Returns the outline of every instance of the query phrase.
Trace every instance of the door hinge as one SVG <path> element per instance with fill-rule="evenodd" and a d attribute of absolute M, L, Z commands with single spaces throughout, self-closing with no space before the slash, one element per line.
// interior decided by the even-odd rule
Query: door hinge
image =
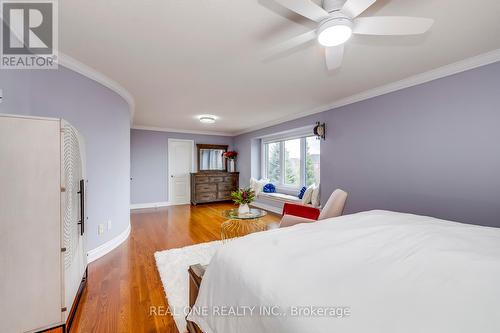
<path fill-rule="evenodd" d="M 61 247 L 61 252 L 66 252 L 66 248 L 64 246 L 62 249 Z"/>
<path fill-rule="evenodd" d="M 65 192 L 66 190 L 66 188 L 65 187 L 61 187 L 60 191 L 61 189 L 61 192 Z"/>
<path fill-rule="evenodd" d="M 68 310 L 66 309 L 68 308 L 64 307 L 62 309 L 61 307 L 61 312 L 64 312 Z"/>

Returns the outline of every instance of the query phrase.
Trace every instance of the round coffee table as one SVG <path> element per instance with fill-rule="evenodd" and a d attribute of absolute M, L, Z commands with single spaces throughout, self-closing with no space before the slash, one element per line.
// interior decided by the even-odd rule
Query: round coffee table
<path fill-rule="evenodd" d="M 260 219 L 268 214 L 266 211 L 261 209 L 251 208 L 249 213 L 239 214 L 237 207 L 236 209 L 225 210 L 222 212 L 222 216 L 229 219 L 221 224 L 221 237 L 224 242 L 230 239 L 247 235 L 256 232 L 266 230 L 266 223 Z"/>

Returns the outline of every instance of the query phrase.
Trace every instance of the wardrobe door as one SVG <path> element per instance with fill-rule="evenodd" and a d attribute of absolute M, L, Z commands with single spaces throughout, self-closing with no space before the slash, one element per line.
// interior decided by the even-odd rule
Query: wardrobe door
<path fill-rule="evenodd" d="M 77 293 L 83 276 L 86 265 L 86 255 L 83 234 L 85 230 L 84 197 L 85 192 L 82 188 L 83 170 L 82 149 L 79 136 L 76 130 L 64 121 L 62 124 L 62 173 L 61 177 L 63 186 L 65 189 L 61 196 L 62 232 L 63 246 L 66 250 L 63 257 L 64 283 L 64 307 L 66 307 L 65 318 L 68 316 Z"/>
<path fill-rule="evenodd" d="M 62 320 L 61 305 L 61 255 L 60 220 L 60 122 L 56 120 L 45 120 L 0 116 L 0 315 L 0 332 L 26 332 L 60 324 Z"/>

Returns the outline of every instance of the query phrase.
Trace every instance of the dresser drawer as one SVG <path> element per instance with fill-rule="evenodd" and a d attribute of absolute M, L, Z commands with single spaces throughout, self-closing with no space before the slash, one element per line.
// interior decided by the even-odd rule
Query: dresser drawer
<path fill-rule="evenodd" d="M 218 190 L 221 191 L 231 191 L 235 190 L 235 185 L 231 183 L 220 183 L 218 186 Z"/>
<path fill-rule="evenodd" d="M 216 200 L 217 198 L 217 196 L 215 192 L 210 193 L 206 192 L 208 193 L 197 193 L 196 196 L 196 201 L 200 202 L 205 201 L 209 201 Z"/>
<path fill-rule="evenodd" d="M 205 172 L 191 173 L 191 200 L 192 204 L 205 203 L 221 201 L 227 201 L 231 200 L 231 192 L 237 190 L 239 179 L 239 173 L 235 172 L 234 173 L 218 171 L 212 172 Z"/>
<path fill-rule="evenodd" d="M 220 176 L 215 176 L 210 177 L 210 182 L 213 183 L 218 183 L 223 181 L 224 177 Z"/>
<path fill-rule="evenodd" d="M 231 191 L 219 191 L 218 194 L 218 199 L 230 200 L 231 198 Z"/>
<path fill-rule="evenodd" d="M 196 191 L 197 193 L 206 192 L 216 192 L 217 190 L 217 184 L 212 184 L 206 183 L 208 184 L 197 184 L 195 185 Z"/>
<path fill-rule="evenodd" d="M 224 177 L 224 181 L 227 182 L 235 184 L 237 180 L 236 176 L 226 176 L 228 177 Z"/>
<path fill-rule="evenodd" d="M 195 182 L 196 184 L 201 183 L 208 183 L 209 181 L 209 177 L 207 176 L 196 176 L 195 178 Z"/>

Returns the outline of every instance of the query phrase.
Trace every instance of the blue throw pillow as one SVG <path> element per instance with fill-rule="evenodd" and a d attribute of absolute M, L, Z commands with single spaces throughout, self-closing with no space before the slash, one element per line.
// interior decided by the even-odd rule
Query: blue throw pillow
<path fill-rule="evenodd" d="M 275 187 L 272 183 L 270 183 L 266 184 L 263 188 L 263 192 L 268 193 L 274 193 L 276 192 L 276 188 Z"/>
<path fill-rule="evenodd" d="M 299 192 L 298 197 L 300 199 L 302 199 L 306 190 L 306 189 L 305 185 L 304 188 L 303 186 Z"/>

